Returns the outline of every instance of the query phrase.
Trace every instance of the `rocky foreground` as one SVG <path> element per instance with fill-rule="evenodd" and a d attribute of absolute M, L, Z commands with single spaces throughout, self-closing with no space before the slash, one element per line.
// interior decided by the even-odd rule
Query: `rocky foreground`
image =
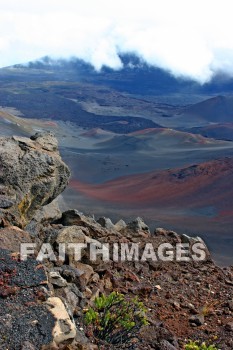
<path fill-rule="evenodd" d="M 194 238 L 157 228 L 152 234 L 145 223 L 139 218 L 127 224 L 122 221 L 114 224 L 109 219 L 101 218 L 97 221 L 75 210 L 69 210 L 62 213 L 55 199 L 65 188 L 69 180 L 70 172 L 59 156 L 56 139 L 50 134 L 43 135 L 37 134 L 30 139 L 17 137 L 7 138 L 0 138 L 0 335 L 0 350 L 111 349 L 110 345 L 103 344 L 90 333 L 84 323 L 84 310 L 91 306 L 98 295 L 117 291 L 133 298 L 136 294 L 146 307 L 148 323 L 129 344 L 121 344 L 117 349 L 156 349 L 167 350 L 182 349 L 189 339 L 203 341 L 215 345 L 220 349 L 233 349 L 233 268 L 219 268 L 212 260 L 206 247 L 206 259 L 202 261 L 151 261 L 115 261 L 111 255 L 109 261 L 105 261 L 100 257 L 95 261 L 91 260 L 88 252 L 83 250 L 80 261 L 75 260 L 70 247 L 65 253 L 62 261 L 58 259 L 59 246 L 68 242 L 78 244 L 137 243 L 142 251 L 149 241 L 156 248 L 162 243 L 169 243 L 174 246 L 178 243 L 193 244 L 203 241 L 199 238 Z M 42 243 L 49 243 L 53 250 L 54 259 L 36 260 Z M 34 254 L 23 261 L 20 254 L 20 243 L 34 243 Z"/>

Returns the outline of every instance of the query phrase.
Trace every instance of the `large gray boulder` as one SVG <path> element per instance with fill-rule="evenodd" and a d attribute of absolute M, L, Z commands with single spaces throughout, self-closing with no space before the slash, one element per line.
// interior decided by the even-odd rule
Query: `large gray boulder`
<path fill-rule="evenodd" d="M 50 133 L 36 134 L 31 139 L 20 137 L 0 138 L 0 223 L 4 226 L 6 222 L 23 228 L 30 220 L 37 209 L 49 203 L 55 198 L 64 190 L 68 183 L 70 172 L 68 168 L 61 158 L 58 151 L 56 138 Z"/>

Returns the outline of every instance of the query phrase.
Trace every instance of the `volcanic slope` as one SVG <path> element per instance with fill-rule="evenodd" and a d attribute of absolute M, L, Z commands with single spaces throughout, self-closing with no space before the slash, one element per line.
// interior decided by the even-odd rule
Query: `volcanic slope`
<path fill-rule="evenodd" d="M 191 117 L 199 117 L 203 119 L 208 122 L 233 122 L 233 96 L 229 95 L 231 96 L 216 96 L 212 98 L 206 100 L 190 106 L 185 109 L 185 114 Z"/>
<path fill-rule="evenodd" d="M 157 170 L 165 170 L 169 168 L 173 168 L 184 167 L 191 164 L 197 164 L 217 158 L 221 158 L 226 156 L 233 157 L 233 142 L 209 139 L 202 136 L 174 130 L 162 128 L 152 128 L 124 135 L 118 135 L 95 129 L 91 131 L 80 133 L 75 147 L 69 148 L 62 150 L 63 157 L 72 169 L 73 179 L 83 182 L 94 183 L 100 183 L 123 176 L 149 172 Z"/>
<path fill-rule="evenodd" d="M 195 127 L 188 130 L 186 130 L 192 133 L 200 134 L 204 136 L 209 138 L 213 138 L 217 139 L 233 141 L 233 123 L 216 123 L 201 127 Z"/>
<path fill-rule="evenodd" d="M 103 207 L 107 214 L 118 219 L 120 215 L 126 218 L 134 215 L 143 216 L 150 224 L 177 230 L 181 229 L 188 234 L 195 234 L 200 235 L 207 241 L 215 256 L 219 261 L 232 256 L 232 240 L 231 235 L 233 223 L 233 189 L 231 185 L 233 182 L 233 158 L 223 158 L 180 168 L 153 171 L 145 174 L 139 174 L 121 177 L 101 184 L 89 184 L 74 180 L 70 181 L 70 191 L 76 192 L 78 200 L 83 202 L 83 210 L 87 210 L 92 202 L 92 208 L 96 214 L 103 215 Z"/>
<path fill-rule="evenodd" d="M 207 162 L 178 169 L 172 169 L 161 171 L 150 172 L 150 173 L 123 177 L 97 185 L 89 185 L 73 181 L 71 182 L 71 186 L 88 195 L 103 200 L 114 202 L 130 203 L 136 206 L 171 206 L 175 204 L 177 206 L 202 207 L 210 203 L 220 210 L 233 208 L 233 187 L 228 185 L 233 182 L 233 158 L 224 158 Z"/>

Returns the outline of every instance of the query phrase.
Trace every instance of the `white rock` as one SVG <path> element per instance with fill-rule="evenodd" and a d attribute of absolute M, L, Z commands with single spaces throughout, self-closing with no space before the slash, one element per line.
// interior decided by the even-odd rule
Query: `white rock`
<path fill-rule="evenodd" d="M 72 322 L 64 305 L 60 298 L 56 297 L 51 297 L 45 302 L 51 313 L 52 313 L 56 320 L 55 324 L 52 335 L 53 333 L 54 343 L 59 344 L 69 339 L 74 339 L 76 335 L 76 328 L 73 322 Z"/>

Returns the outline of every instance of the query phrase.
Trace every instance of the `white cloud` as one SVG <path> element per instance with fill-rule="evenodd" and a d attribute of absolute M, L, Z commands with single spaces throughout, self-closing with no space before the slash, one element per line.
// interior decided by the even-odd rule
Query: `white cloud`
<path fill-rule="evenodd" d="M 120 0 L 116 1 L 106 0 L 41 0 L 37 3 L 30 0 L 8 0 L 7 2 L 0 0 L 0 67 L 36 59 L 48 55 L 67 58 L 74 56 L 82 58 L 90 62 L 98 69 L 104 64 L 117 69 L 122 67 L 117 52 L 135 51 L 149 63 L 170 70 L 174 75 L 191 77 L 203 82 L 209 80 L 215 70 L 222 70 L 233 76 L 233 29 L 232 12 L 233 6 L 231 0 L 188 0 Z"/>

